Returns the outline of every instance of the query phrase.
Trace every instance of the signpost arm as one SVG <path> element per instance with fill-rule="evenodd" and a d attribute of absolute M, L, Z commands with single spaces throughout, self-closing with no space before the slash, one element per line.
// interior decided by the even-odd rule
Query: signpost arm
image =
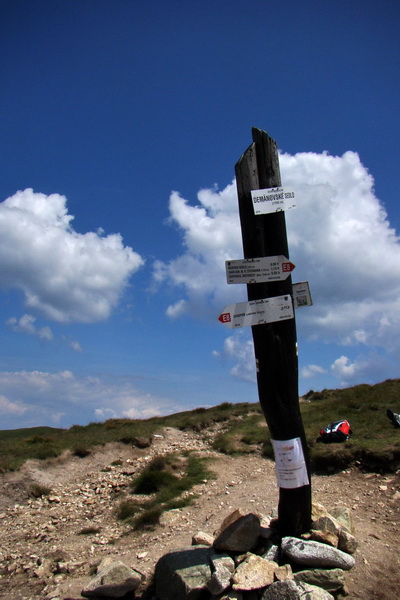
<path fill-rule="evenodd" d="M 298 388 L 298 368 L 295 318 L 252 327 L 256 364 L 259 399 L 273 440 L 282 441 L 300 438 L 306 464 L 308 479 L 310 483 L 310 473 L 307 447 L 299 405 Z M 254 258 L 266 256 L 283 255 L 289 258 L 285 216 L 284 212 L 255 216 L 251 196 L 251 190 L 281 186 L 278 154 L 276 142 L 263 131 L 252 128 L 253 142 L 235 166 L 244 254 L 244 258 Z M 299 535 L 309 530 L 311 525 L 311 483 L 300 487 L 292 488 L 280 487 L 278 514 L 279 528 L 283 535 Z M 249 301 L 276 296 L 292 294 L 291 276 L 285 280 L 263 283 L 248 284 L 247 289 Z"/>

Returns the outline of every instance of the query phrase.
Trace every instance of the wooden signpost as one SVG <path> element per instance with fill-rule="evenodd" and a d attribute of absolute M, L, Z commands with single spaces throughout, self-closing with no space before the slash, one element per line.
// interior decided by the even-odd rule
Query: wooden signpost
<path fill-rule="evenodd" d="M 311 525 L 311 489 L 308 453 L 299 404 L 298 387 L 298 365 L 295 316 L 293 311 L 289 317 L 268 322 L 267 318 L 252 325 L 256 364 L 259 399 L 268 425 L 274 450 L 279 491 L 278 521 L 281 534 L 297 536 L 309 530 Z M 259 259 L 265 257 L 285 257 L 288 264 L 289 255 L 284 211 L 294 207 L 294 192 L 289 188 L 281 188 L 278 152 L 276 142 L 269 137 L 266 132 L 252 128 L 253 142 L 235 166 L 244 254 L 244 259 Z M 257 301 L 272 304 L 275 297 L 287 297 L 291 305 L 294 301 L 290 271 L 288 277 L 247 284 L 249 305 L 257 305 Z M 234 318 L 234 308 L 231 317 L 224 316 L 232 313 L 226 311 L 220 316 L 220 320 Z"/>

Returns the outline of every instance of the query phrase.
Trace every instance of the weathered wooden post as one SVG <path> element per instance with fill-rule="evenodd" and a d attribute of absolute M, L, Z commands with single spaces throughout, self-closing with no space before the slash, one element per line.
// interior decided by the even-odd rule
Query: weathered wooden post
<path fill-rule="evenodd" d="M 298 387 L 298 365 L 295 317 L 252 326 L 255 353 L 259 399 L 269 428 L 274 447 L 279 493 L 278 522 L 282 535 L 299 535 L 309 530 L 311 523 L 311 489 L 308 453 L 299 404 Z M 250 191 L 281 186 L 277 144 L 264 131 L 252 128 L 253 142 L 235 166 L 244 254 L 245 259 L 264 257 L 289 256 L 284 211 L 255 215 Z M 280 296 L 287 297 L 293 302 L 291 276 L 283 280 L 247 284 L 248 301 L 252 301 Z"/>

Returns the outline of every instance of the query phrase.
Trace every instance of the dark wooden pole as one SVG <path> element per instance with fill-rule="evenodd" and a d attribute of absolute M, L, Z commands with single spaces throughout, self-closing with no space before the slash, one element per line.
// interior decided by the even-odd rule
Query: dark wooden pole
<path fill-rule="evenodd" d="M 311 482 L 307 447 L 300 410 L 298 391 L 298 368 L 295 318 L 286 320 L 254 326 L 252 330 L 255 351 L 259 399 L 273 440 L 283 441 L 300 438 L 305 459 L 309 482 Z M 253 142 L 235 166 L 244 254 L 244 258 L 253 258 L 282 255 L 289 257 L 285 217 L 285 212 L 280 212 L 263 215 L 255 215 L 250 190 L 277 187 L 281 185 L 278 154 L 276 142 L 263 131 L 253 128 L 252 132 Z M 295 488 L 280 487 L 278 514 L 279 527 L 282 535 L 299 535 L 309 530 L 311 525 L 311 483 Z M 290 275 L 286 280 L 275 282 L 247 284 L 248 301 L 283 295 L 292 295 L 292 283 Z"/>

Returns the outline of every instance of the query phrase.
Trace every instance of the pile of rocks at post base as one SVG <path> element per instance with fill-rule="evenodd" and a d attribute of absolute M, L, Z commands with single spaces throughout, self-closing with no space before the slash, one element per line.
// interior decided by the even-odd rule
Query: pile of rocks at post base
<path fill-rule="evenodd" d="M 155 568 L 154 579 L 145 596 L 153 600 L 306 600 L 333 600 L 339 594 L 346 595 L 345 574 L 356 564 L 353 555 L 359 545 L 352 533 L 351 513 L 348 508 L 336 509 L 330 513 L 320 504 L 313 503 L 311 531 L 300 538 L 290 537 L 279 538 L 273 521 L 266 523 L 259 515 L 236 510 L 225 519 L 215 537 L 201 531 L 194 535 L 190 546 L 170 551 L 159 559 Z M 120 562 L 114 562 L 107 558 L 99 566 L 96 577 L 82 591 L 82 596 L 89 598 L 133 598 L 143 583 L 141 574 Z"/>

